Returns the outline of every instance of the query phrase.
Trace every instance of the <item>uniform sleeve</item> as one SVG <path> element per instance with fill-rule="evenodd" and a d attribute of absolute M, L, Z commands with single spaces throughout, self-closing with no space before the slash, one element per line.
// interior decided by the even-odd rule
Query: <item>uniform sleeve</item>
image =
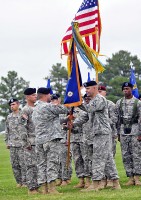
<path fill-rule="evenodd" d="M 75 119 L 73 123 L 73 126 L 75 127 L 79 126 L 77 127 L 80 127 L 89 120 L 89 117 L 87 112 L 82 112 L 81 116 Z"/>
<path fill-rule="evenodd" d="M 108 102 L 108 111 L 109 115 L 110 123 L 112 129 L 112 133 L 114 137 L 117 136 L 117 127 L 116 129 L 117 123 L 116 108 L 116 106 L 113 102 L 109 101 Z"/>
<path fill-rule="evenodd" d="M 116 123 L 117 119 L 115 115 L 115 104 L 111 102 L 108 101 L 108 113 L 110 120 L 110 125 L 114 125 L 112 124 Z"/>
<path fill-rule="evenodd" d="M 88 112 L 91 113 L 99 112 L 103 111 L 106 106 L 107 106 L 106 101 L 104 98 L 94 98 L 94 99 L 90 101 L 90 103 L 85 106 Z"/>
<path fill-rule="evenodd" d="M 120 106 L 120 100 L 118 100 L 115 106 L 115 116 L 114 114 L 116 122 L 117 134 L 119 134 L 121 124 L 120 119 L 120 108 L 119 110 Z"/>
<path fill-rule="evenodd" d="M 141 136 L 141 101 L 138 101 L 137 107 L 138 117 L 138 123 L 139 129 L 138 136 Z"/>
<path fill-rule="evenodd" d="M 5 129 L 5 142 L 7 146 L 9 143 L 9 126 L 8 119 L 6 120 Z"/>
<path fill-rule="evenodd" d="M 21 113 L 20 122 L 20 129 L 19 127 L 22 142 L 22 146 L 25 148 L 31 146 L 31 145 L 28 139 L 27 124 L 28 119 L 26 119 L 21 115 L 25 114 L 28 118 L 28 111 L 27 113 L 24 109 L 24 112 Z"/>
<path fill-rule="evenodd" d="M 67 114 L 68 112 L 68 108 L 63 105 L 51 105 L 50 108 L 51 112 L 55 115 L 63 114 Z"/>
<path fill-rule="evenodd" d="M 60 124 L 67 123 L 68 122 L 68 118 L 66 117 L 60 117 Z"/>

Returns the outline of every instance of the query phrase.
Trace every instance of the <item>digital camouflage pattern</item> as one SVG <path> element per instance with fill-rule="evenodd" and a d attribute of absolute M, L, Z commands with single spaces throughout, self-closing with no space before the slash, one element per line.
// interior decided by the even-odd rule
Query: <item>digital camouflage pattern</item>
<path fill-rule="evenodd" d="M 34 110 L 32 118 L 34 122 L 35 125 L 36 141 L 37 144 L 43 144 L 46 142 L 51 141 L 57 138 L 61 138 L 60 139 L 64 137 L 62 134 L 61 130 L 61 126 L 59 120 L 59 114 L 67 114 L 68 109 L 65 106 L 61 105 L 55 105 L 40 101 L 39 101 Z"/>
<path fill-rule="evenodd" d="M 74 120 L 73 125 L 74 127 L 79 126 L 77 127 L 82 126 L 82 134 L 83 150 L 82 155 L 84 162 L 84 176 L 86 177 L 90 177 L 92 173 L 92 162 L 93 146 L 93 137 L 94 137 L 93 133 L 91 129 L 92 129 L 91 117 L 90 113 L 88 113 L 84 111 L 83 111 L 81 115 L 82 116 L 80 116 Z"/>
<path fill-rule="evenodd" d="M 19 114 L 10 113 L 7 118 L 6 122 L 5 135 L 5 141 L 8 146 L 17 147 L 22 147 L 22 142 L 20 133 L 21 123 L 21 112 L 17 113 Z"/>
<path fill-rule="evenodd" d="M 37 158 L 35 150 L 35 128 L 34 124 L 32 120 L 32 114 L 34 109 L 35 108 L 28 105 L 23 106 L 22 115 L 24 115 L 27 117 L 22 117 L 22 126 L 20 130 L 21 132 L 22 141 L 24 149 L 24 153 L 26 169 L 27 170 L 26 175 L 28 189 L 32 190 L 38 188 L 37 177 Z"/>
<path fill-rule="evenodd" d="M 6 145 L 10 147 L 10 159 L 13 171 L 13 173 L 17 183 L 21 185 L 26 184 L 26 170 L 24 158 L 24 151 L 22 147 L 22 143 L 21 139 L 20 130 L 19 132 L 21 125 L 21 112 L 20 112 L 16 114 L 13 113 L 9 114 L 6 121 L 5 138 Z"/>
<path fill-rule="evenodd" d="M 84 175 L 84 162 L 83 158 L 84 150 L 82 139 L 82 134 L 83 136 L 82 130 L 82 126 L 74 126 L 74 128 L 72 128 L 71 139 L 71 146 L 72 154 L 74 162 L 75 167 L 75 171 L 78 178 L 84 177 L 85 173 Z M 83 112 L 80 108 L 76 107 L 74 109 L 73 115 L 75 119 L 76 117 L 76 119 L 80 117 L 81 116 Z"/>
<path fill-rule="evenodd" d="M 11 145 L 10 150 L 10 159 L 13 171 L 13 173 L 17 183 L 21 185 L 26 185 L 26 169 L 24 157 L 24 152 L 23 148 L 19 147 L 12 147 Z"/>
<path fill-rule="evenodd" d="M 93 148 L 93 152 L 92 169 L 92 180 L 101 180 L 105 178 L 105 170 L 106 172 L 106 176 L 107 174 L 108 178 L 114 180 L 119 178 L 117 174 L 117 172 L 111 149 L 110 135 L 95 135 L 94 139 Z"/>
<path fill-rule="evenodd" d="M 59 170 L 58 179 L 60 179 L 64 181 L 69 180 L 71 179 L 72 175 L 72 157 L 70 154 L 70 161 L 68 169 L 67 168 L 67 160 L 68 148 L 67 143 L 61 142 L 60 143 L 60 150 L 59 163 L 60 161 Z M 71 152 L 70 153 L 71 155 Z"/>
<path fill-rule="evenodd" d="M 59 116 L 61 114 L 67 114 L 68 110 L 67 108 L 61 105 L 55 105 L 40 101 L 39 101 L 34 110 L 33 115 L 32 117 L 35 125 L 36 141 L 37 164 L 38 170 L 38 183 L 41 184 L 48 182 L 49 183 L 52 181 L 56 180 L 58 178 L 59 166 L 60 146 L 60 140 L 64 138 L 64 135 L 62 134 Z"/>
<path fill-rule="evenodd" d="M 60 161 L 59 170 L 58 179 L 61 179 L 63 181 L 70 180 L 72 175 L 72 154 L 70 150 L 70 160 L 68 170 L 67 168 L 67 164 L 68 148 L 68 130 L 64 129 L 63 127 L 63 123 L 67 124 L 67 122 L 66 115 L 62 114 L 60 114 L 59 117 L 61 126 L 61 130 L 64 137 L 60 141 L 60 156 L 59 163 Z"/>
<path fill-rule="evenodd" d="M 117 101 L 116 106 L 116 111 L 118 122 L 118 131 L 119 131 L 121 148 L 122 156 L 124 167 L 126 171 L 126 175 L 129 177 L 136 175 L 141 175 L 141 169 L 140 165 L 141 161 L 141 150 L 140 143 L 137 139 L 137 135 L 141 135 L 141 101 L 139 101 L 137 102 L 136 111 L 135 115 L 137 116 L 137 121 L 132 124 L 131 121 L 135 116 L 133 116 L 133 109 L 136 98 L 134 97 L 133 97 L 130 99 L 125 99 L 125 96 L 124 98 Z M 125 134 L 124 129 L 126 126 L 129 127 L 131 126 L 131 133 L 127 134 Z M 123 118 L 121 121 L 121 113 Z"/>
<path fill-rule="evenodd" d="M 22 126 L 23 124 L 21 131 L 21 135 L 24 148 L 25 147 L 32 146 L 30 145 L 35 145 L 35 128 L 34 124 L 32 120 L 32 114 L 34 109 L 35 108 L 27 105 L 25 105 L 22 110 L 22 114 L 25 115 L 26 115 L 27 118 L 22 117 Z"/>
<path fill-rule="evenodd" d="M 89 113 L 91 114 L 92 129 L 94 137 L 93 140 L 93 150 L 92 169 L 92 179 L 95 180 L 102 180 L 105 176 L 105 170 L 108 169 L 107 173 L 111 179 L 118 179 L 117 171 L 116 168 L 112 153 L 111 146 L 111 131 L 110 121 L 108 113 L 108 108 L 107 101 L 104 97 L 99 94 L 97 94 L 90 102 L 90 103 L 84 106 L 80 106 L 84 109 Z M 108 158 L 108 162 L 107 164 L 107 160 Z M 106 166 L 110 166 L 110 168 L 108 167 Z"/>

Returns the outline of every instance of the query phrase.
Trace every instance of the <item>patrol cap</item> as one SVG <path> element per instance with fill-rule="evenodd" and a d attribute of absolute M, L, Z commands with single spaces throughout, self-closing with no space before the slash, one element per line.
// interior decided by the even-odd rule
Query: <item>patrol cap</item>
<path fill-rule="evenodd" d="M 106 91 L 106 87 L 102 85 L 99 85 L 98 88 L 98 90 Z"/>
<path fill-rule="evenodd" d="M 8 103 L 10 107 L 11 103 L 16 102 L 18 102 L 18 99 L 14 98 L 11 98 Z"/>
<path fill-rule="evenodd" d="M 89 97 L 87 95 L 87 94 L 84 94 L 83 98 Z"/>
<path fill-rule="evenodd" d="M 25 95 L 31 95 L 35 93 L 36 93 L 36 88 L 26 88 L 24 92 Z"/>
<path fill-rule="evenodd" d="M 122 85 L 122 89 L 123 91 L 124 87 L 128 87 L 133 88 L 133 85 L 129 82 L 124 82 Z"/>
<path fill-rule="evenodd" d="M 40 87 L 39 89 L 38 87 L 37 93 L 44 94 L 49 94 L 51 90 L 51 88 Z"/>
<path fill-rule="evenodd" d="M 60 94 L 56 93 L 55 95 L 59 98 L 61 97 Z"/>
<path fill-rule="evenodd" d="M 97 85 L 96 81 L 89 81 L 83 84 L 85 88 L 86 87 L 93 86 Z"/>
<path fill-rule="evenodd" d="M 51 99 L 52 100 L 58 100 L 59 96 L 58 98 L 57 94 L 52 94 Z"/>

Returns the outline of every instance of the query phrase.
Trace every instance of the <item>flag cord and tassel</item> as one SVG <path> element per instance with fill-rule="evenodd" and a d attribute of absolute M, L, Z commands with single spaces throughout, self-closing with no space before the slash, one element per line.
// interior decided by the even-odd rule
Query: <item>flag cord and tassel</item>
<path fill-rule="evenodd" d="M 81 57 L 88 66 L 91 69 L 95 69 L 97 82 L 98 82 L 98 73 L 102 73 L 105 69 L 103 64 L 102 64 L 98 58 L 99 53 L 92 49 L 83 41 L 82 37 L 79 32 L 79 24 L 76 22 L 72 22 L 72 32 L 75 43 L 78 51 Z"/>

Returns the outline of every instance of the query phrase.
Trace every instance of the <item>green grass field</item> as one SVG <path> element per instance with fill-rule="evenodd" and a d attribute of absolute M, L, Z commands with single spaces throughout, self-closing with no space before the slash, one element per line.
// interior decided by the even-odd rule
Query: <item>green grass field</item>
<path fill-rule="evenodd" d="M 58 187 L 58 190 L 64 194 L 56 195 L 33 195 L 31 196 L 27 195 L 27 189 L 25 188 L 16 188 L 16 183 L 13 176 L 9 157 L 9 151 L 6 149 L 4 141 L 3 136 L 0 136 L 0 200 L 53 200 L 104 200 L 108 199 L 121 200 L 141 200 L 141 186 L 129 186 L 131 187 L 124 186 L 124 184 L 127 180 L 123 166 L 121 159 L 121 155 L 119 143 L 117 144 L 117 148 L 116 161 L 118 172 L 119 173 L 122 190 L 117 190 L 117 191 L 108 189 L 104 189 L 103 191 L 83 193 L 78 190 L 80 189 L 74 189 L 73 186 L 77 183 L 77 179 L 75 175 L 75 171 L 73 174 L 72 182 L 70 185 L 63 187 Z"/>

